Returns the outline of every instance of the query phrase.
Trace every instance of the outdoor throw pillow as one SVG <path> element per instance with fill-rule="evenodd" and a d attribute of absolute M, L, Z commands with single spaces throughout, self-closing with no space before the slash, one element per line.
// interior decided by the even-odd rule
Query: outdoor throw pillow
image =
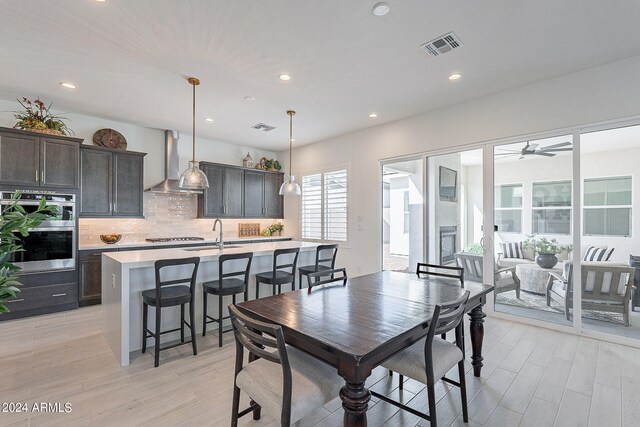
<path fill-rule="evenodd" d="M 615 248 L 600 247 L 588 246 L 582 261 L 608 261 L 610 258 Z"/>
<path fill-rule="evenodd" d="M 524 256 L 522 246 L 522 242 L 510 242 L 506 243 L 500 243 L 503 258 L 519 258 L 524 259 Z"/>

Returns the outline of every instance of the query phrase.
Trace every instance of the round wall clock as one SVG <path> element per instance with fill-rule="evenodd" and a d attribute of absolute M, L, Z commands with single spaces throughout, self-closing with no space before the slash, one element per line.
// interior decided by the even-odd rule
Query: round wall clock
<path fill-rule="evenodd" d="M 126 150 L 127 146 L 127 142 L 124 136 L 116 130 L 105 128 L 106 129 L 101 129 L 94 133 L 93 138 L 93 142 L 95 145 L 107 148 L 122 150 Z"/>

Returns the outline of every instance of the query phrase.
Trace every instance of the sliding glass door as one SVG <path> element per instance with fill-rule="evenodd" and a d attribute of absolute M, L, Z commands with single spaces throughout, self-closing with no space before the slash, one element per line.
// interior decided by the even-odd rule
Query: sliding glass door
<path fill-rule="evenodd" d="M 414 271 L 416 263 L 424 259 L 424 177 L 423 168 L 424 160 L 420 158 L 383 164 L 382 173 L 383 227 L 382 258 L 383 270 Z"/>
<path fill-rule="evenodd" d="M 562 278 L 569 262 L 572 245 L 572 217 L 574 210 L 572 195 L 573 172 L 572 159 L 573 135 L 562 135 L 552 138 L 538 139 L 495 146 L 493 151 L 494 197 L 494 226 L 495 288 L 494 309 L 499 312 L 570 326 L 573 322 L 563 314 L 561 297 L 550 298 L 549 287 L 554 277 Z"/>

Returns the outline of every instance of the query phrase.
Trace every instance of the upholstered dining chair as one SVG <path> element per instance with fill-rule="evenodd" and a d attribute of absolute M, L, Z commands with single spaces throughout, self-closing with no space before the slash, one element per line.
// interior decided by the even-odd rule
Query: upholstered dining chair
<path fill-rule="evenodd" d="M 325 286 L 333 283 L 340 284 L 344 287 L 347 283 L 348 278 L 345 268 L 339 268 L 341 269 L 327 270 L 321 272 L 311 273 L 308 276 L 309 284 L 308 289 L 308 293 L 311 293 L 312 288 L 316 287 Z M 329 279 L 322 279 L 322 277 L 326 277 L 329 276 Z"/>
<path fill-rule="evenodd" d="M 253 411 L 255 420 L 260 419 L 262 409 L 274 417 L 279 417 L 283 427 L 295 423 L 326 403 L 338 396 L 344 381 L 332 367 L 305 353 L 285 344 L 282 328 L 278 325 L 265 323 L 252 318 L 243 313 L 234 305 L 230 305 L 229 310 L 236 343 L 236 353 L 231 426 L 237 426 L 239 418 Z M 251 399 L 250 406 L 240 412 L 239 405 L 241 391 L 247 393 Z M 244 364 L 244 349 L 249 352 L 249 363 Z"/>
<path fill-rule="evenodd" d="M 435 383 L 441 379 L 446 382 L 460 388 L 464 423 L 468 422 L 468 414 L 465 375 L 464 360 L 462 345 L 462 320 L 465 313 L 469 294 L 467 290 L 461 297 L 451 302 L 437 305 L 434 309 L 433 315 L 426 336 L 409 347 L 397 353 L 381 365 L 386 368 L 425 384 L 428 398 L 429 414 L 425 414 L 371 390 L 372 395 L 384 401 L 420 417 L 429 420 L 432 426 L 437 426 Z M 435 336 L 450 331 L 455 330 L 457 345 Z M 457 365 L 458 369 L 459 381 L 451 380 L 444 375 Z"/>

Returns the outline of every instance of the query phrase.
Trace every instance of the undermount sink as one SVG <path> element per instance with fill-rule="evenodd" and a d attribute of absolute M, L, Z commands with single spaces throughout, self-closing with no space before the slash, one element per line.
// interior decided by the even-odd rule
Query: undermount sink
<path fill-rule="evenodd" d="M 221 249 L 217 246 L 205 246 L 207 247 L 187 248 L 186 248 L 182 250 L 189 251 L 200 251 L 204 250 Z M 224 249 L 237 248 L 242 246 L 239 245 L 226 245 L 225 244 Z"/>

